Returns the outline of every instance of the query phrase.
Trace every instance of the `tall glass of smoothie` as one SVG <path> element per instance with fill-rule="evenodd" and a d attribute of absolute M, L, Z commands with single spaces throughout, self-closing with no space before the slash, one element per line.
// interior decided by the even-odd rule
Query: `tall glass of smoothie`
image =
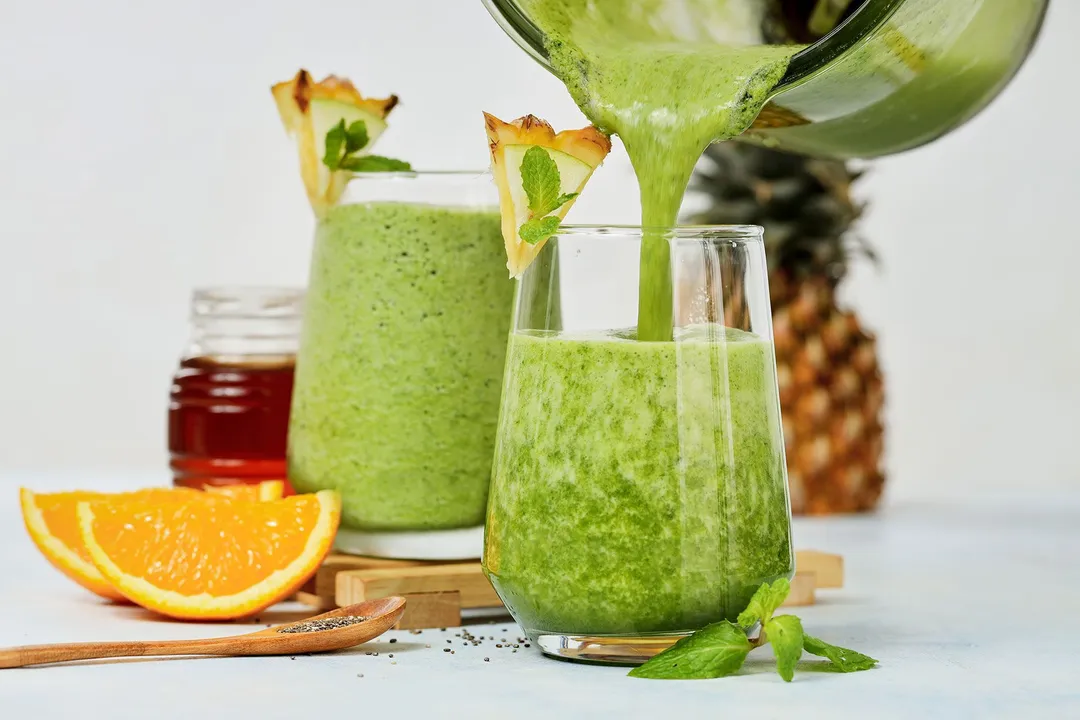
<path fill-rule="evenodd" d="M 340 201 L 318 220 L 298 358 L 288 446 L 288 476 L 298 491 L 338 489 L 343 497 L 342 527 L 337 540 L 338 549 L 361 554 L 436 559 L 477 557 L 480 552 L 513 290 L 507 276 L 496 193 L 489 174 L 478 172 L 356 173 Z"/>
<path fill-rule="evenodd" d="M 563 226 L 521 278 L 509 340 L 482 563 L 500 597 L 527 634 L 549 655 L 594 662 L 638 663 L 704 624 L 737 617 L 759 584 L 793 575 L 790 516 L 764 253 L 760 227 L 701 227 L 670 230 L 629 227 Z M 670 248 L 674 332 L 671 340 L 648 342 L 636 338 L 640 257 L 643 235 Z M 560 307 L 557 317 L 544 308 Z"/>

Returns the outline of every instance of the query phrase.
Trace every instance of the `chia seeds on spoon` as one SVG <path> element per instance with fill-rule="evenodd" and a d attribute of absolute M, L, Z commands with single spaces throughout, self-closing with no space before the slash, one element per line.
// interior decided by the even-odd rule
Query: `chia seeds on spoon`
<path fill-rule="evenodd" d="M 303 633 L 336 629 L 353 625 L 371 619 L 366 616 L 359 616 L 352 615 L 348 616 L 334 616 L 302 622 L 282 627 L 277 631 L 280 633 Z"/>

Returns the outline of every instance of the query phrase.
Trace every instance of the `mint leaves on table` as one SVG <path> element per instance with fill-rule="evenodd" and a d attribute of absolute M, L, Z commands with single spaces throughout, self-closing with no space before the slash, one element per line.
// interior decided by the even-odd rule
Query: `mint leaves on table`
<path fill-rule="evenodd" d="M 843 673 L 860 671 L 870 669 L 877 663 L 875 659 L 855 651 L 840 647 L 831 645 L 819 639 L 809 635 L 803 635 L 803 647 L 808 653 L 818 656 L 828 658 L 831 662 L 834 669 Z"/>
<path fill-rule="evenodd" d="M 557 232 L 559 225 L 559 218 L 548 215 L 576 197 L 579 193 L 561 193 L 561 176 L 556 161 L 541 146 L 532 146 L 525 152 L 520 168 L 522 184 L 529 201 L 529 219 L 519 227 L 519 235 L 522 240 L 530 244 L 536 244 L 545 240 Z"/>
<path fill-rule="evenodd" d="M 875 659 L 857 652 L 831 645 L 804 633 L 800 619 L 792 615 L 774 615 L 791 590 L 788 580 L 781 578 L 771 584 L 763 583 L 752 597 L 746 609 L 738 616 L 736 624 L 726 620 L 711 624 L 676 643 L 629 673 L 632 677 L 659 679 L 698 679 L 724 677 L 738 672 L 751 650 L 771 643 L 777 663 L 777 671 L 785 681 L 790 682 L 803 651 L 828 659 L 831 669 L 841 672 L 868 670 L 878 663 Z M 760 623 L 761 628 L 756 638 L 749 638 L 748 631 Z"/>
<path fill-rule="evenodd" d="M 722 677 L 736 672 L 742 665 L 753 646 L 743 630 L 727 620 L 707 626 L 690 636 L 681 639 L 671 647 L 630 672 L 629 676 L 659 679 L 701 679 Z"/>
<path fill-rule="evenodd" d="M 355 172 L 365 172 L 408 171 L 412 169 L 408 162 L 376 155 L 355 155 L 370 143 L 366 125 L 363 120 L 356 120 L 347 126 L 343 119 L 326 133 L 325 154 L 322 161 L 324 165 L 333 171 L 341 170 Z"/>

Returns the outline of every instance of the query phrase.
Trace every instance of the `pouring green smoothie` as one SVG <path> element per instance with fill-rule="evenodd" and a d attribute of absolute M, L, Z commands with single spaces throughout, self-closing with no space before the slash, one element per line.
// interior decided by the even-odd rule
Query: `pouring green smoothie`
<path fill-rule="evenodd" d="M 521 5 L 546 35 L 550 62 L 584 113 L 601 129 L 620 136 L 639 180 L 643 228 L 668 228 L 675 224 L 681 201 L 697 161 L 708 144 L 740 135 L 752 123 L 799 46 L 725 46 L 706 36 L 694 44 L 664 31 L 668 6 L 659 1 L 615 0 L 587 3 L 576 0 L 528 0 Z M 672 339 L 671 270 L 667 243 L 656 236 L 646 236 L 642 248 L 637 338 L 648 342 Z M 710 14 L 726 11 L 745 22 L 753 19 L 752 13 L 735 13 L 738 4 L 690 2 L 689 7 Z"/>

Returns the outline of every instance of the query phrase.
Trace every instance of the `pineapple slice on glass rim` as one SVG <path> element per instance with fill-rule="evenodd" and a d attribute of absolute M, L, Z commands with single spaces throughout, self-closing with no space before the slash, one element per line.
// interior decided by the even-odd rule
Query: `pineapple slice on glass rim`
<path fill-rule="evenodd" d="M 281 119 L 290 135 L 294 137 L 299 153 L 301 172 L 309 200 L 317 215 L 338 202 L 351 174 L 346 170 L 331 171 L 322 161 L 325 154 L 327 133 L 343 120 L 347 126 L 358 120 L 364 121 L 369 140 L 360 153 L 367 154 L 387 126 L 386 117 L 399 101 L 396 95 L 380 99 L 363 97 L 349 80 L 331 75 L 316 83 L 306 70 L 301 69 L 292 79 L 273 85 L 272 91 Z"/>
<path fill-rule="evenodd" d="M 546 237 L 532 244 L 521 237 L 521 226 L 537 218 L 530 208 L 530 199 L 522 177 L 522 167 L 527 152 L 536 146 L 545 150 L 557 169 L 559 180 L 558 194 L 573 196 L 543 216 L 563 219 L 593 173 L 611 150 L 610 139 L 594 126 L 555 133 L 550 124 L 534 115 L 526 115 L 507 123 L 485 111 L 484 115 L 491 156 L 492 173 L 499 192 L 503 236 L 508 260 L 507 265 L 511 278 L 519 277 L 537 256 L 546 242 Z"/>

